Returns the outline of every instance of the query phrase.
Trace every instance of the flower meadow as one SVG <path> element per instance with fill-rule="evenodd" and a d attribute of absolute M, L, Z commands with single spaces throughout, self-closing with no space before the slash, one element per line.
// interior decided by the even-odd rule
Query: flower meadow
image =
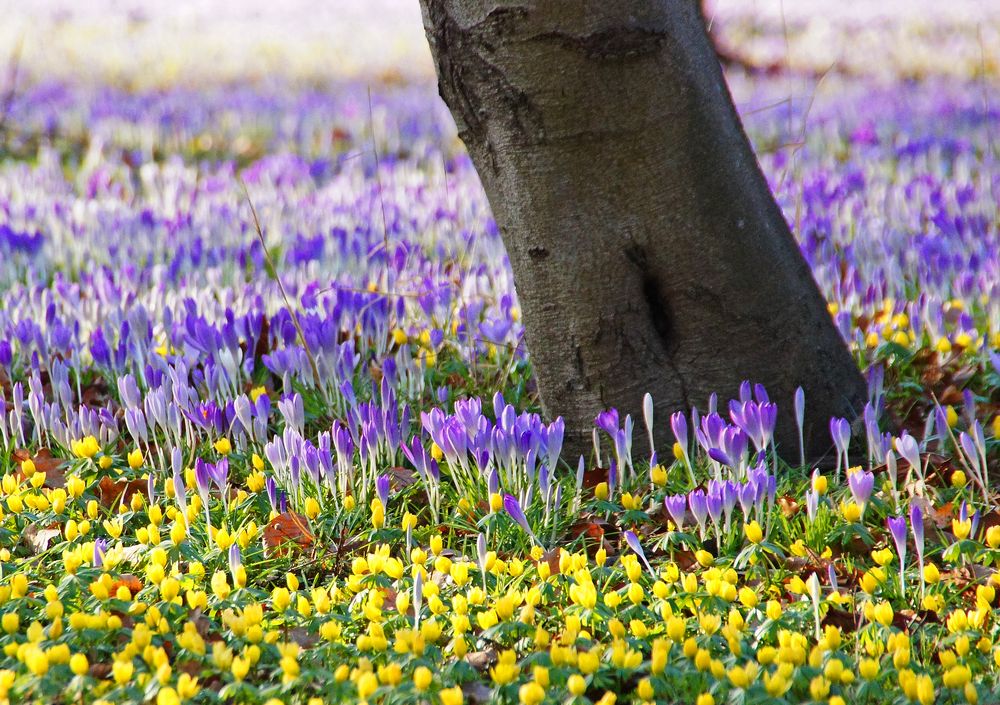
<path fill-rule="evenodd" d="M 564 453 L 562 420 L 542 418 L 505 253 L 478 180 L 429 79 L 373 82 L 345 78 L 165 83 L 30 78 L 4 102 L 0 161 L 0 701 L 12 703 L 525 703 L 988 703 L 1000 700 L 1000 514 L 996 475 L 1000 450 L 1000 113 L 989 99 L 997 78 L 984 74 L 888 80 L 733 72 L 729 81 L 761 161 L 840 330 L 869 382 L 869 402 L 858 421 L 830 419 L 828 461 L 807 466 L 799 447 L 777 447 L 772 434 L 779 406 L 802 416 L 810 398 L 775 399 L 755 380 L 663 419 L 644 408 L 605 410 L 594 418 L 593 449 L 581 458 Z M 666 428 L 674 442 L 647 455 L 632 451 Z"/>

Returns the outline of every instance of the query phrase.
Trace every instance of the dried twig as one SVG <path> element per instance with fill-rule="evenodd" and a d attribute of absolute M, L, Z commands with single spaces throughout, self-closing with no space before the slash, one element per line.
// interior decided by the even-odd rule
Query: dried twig
<path fill-rule="evenodd" d="M 321 378 L 315 358 L 304 335 L 296 310 L 291 304 L 275 265 L 270 257 L 256 210 L 245 183 L 241 180 L 240 182 L 246 196 L 251 212 L 255 229 L 263 250 L 263 254 L 268 265 L 274 273 L 277 284 L 310 364 L 317 387 L 323 389 Z"/>

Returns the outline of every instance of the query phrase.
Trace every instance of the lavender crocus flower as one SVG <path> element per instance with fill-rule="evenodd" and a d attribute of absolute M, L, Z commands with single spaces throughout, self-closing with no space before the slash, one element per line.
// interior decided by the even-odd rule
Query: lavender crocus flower
<path fill-rule="evenodd" d="M 925 537 L 924 532 L 923 513 L 919 505 L 915 502 L 911 502 L 909 515 L 910 517 L 910 524 L 914 539 L 915 547 L 917 555 L 921 589 L 921 600 L 923 599 L 925 587 L 924 577 L 923 579 Z"/>
<path fill-rule="evenodd" d="M 745 516 L 749 517 L 754 507 L 758 493 L 758 487 L 753 481 L 749 480 L 738 487 L 738 500 L 741 508 Z"/>
<path fill-rule="evenodd" d="M 899 438 L 896 445 L 900 455 L 910 464 L 910 469 L 907 473 L 907 484 L 909 484 L 910 473 L 915 469 L 919 482 L 919 486 L 922 492 L 924 480 L 919 445 L 915 438 L 908 433 L 904 432 Z"/>
<path fill-rule="evenodd" d="M 652 396 L 647 392 L 643 398 L 643 416 L 649 442 L 651 454 L 655 454 L 655 446 L 653 434 L 654 409 Z"/>
<path fill-rule="evenodd" d="M 721 464 L 735 469 L 735 461 L 721 448 L 712 447 L 708 449 L 708 454 L 711 459 Z"/>
<path fill-rule="evenodd" d="M 849 488 L 856 503 L 863 511 L 865 506 L 870 499 L 874 485 L 874 475 L 870 472 L 861 470 L 857 470 L 848 476 L 848 482 Z"/>
<path fill-rule="evenodd" d="M 686 462 L 688 462 L 688 443 L 689 439 L 686 415 L 682 412 L 675 412 L 671 417 L 671 427 L 677 443 L 679 444 Z"/>
<path fill-rule="evenodd" d="M 108 540 L 103 539 L 96 539 L 94 543 L 92 561 L 95 568 L 103 568 L 104 560 L 109 544 Z"/>
<path fill-rule="evenodd" d="M 804 436 L 804 424 L 805 402 L 805 396 L 803 388 L 800 386 L 795 390 L 794 401 L 794 410 L 797 427 L 800 450 L 800 467 L 805 467 Z"/>
<path fill-rule="evenodd" d="M 219 489 L 225 500 L 227 492 L 228 486 L 229 463 L 227 458 L 222 458 L 216 463 L 209 466 L 210 475 L 213 482 Z"/>
<path fill-rule="evenodd" d="M 830 421 L 830 431 L 837 453 L 837 473 L 838 479 L 842 461 L 845 472 L 849 467 L 849 452 L 851 431 L 850 424 L 847 419 L 834 417 Z"/>
<path fill-rule="evenodd" d="M 679 531 L 683 530 L 684 519 L 685 517 L 686 499 L 685 495 L 669 495 L 664 498 L 664 504 L 666 509 L 678 530 Z"/>
<path fill-rule="evenodd" d="M 186 492 L 184 480 L 178 468 L 175 465 L 173 472 L 173 481 L 175 498 L 186 525 L 187 521 L 187 515 Z"/>
<path fill-rule="evenodd" d="M 806 502 L 807 516 L 810 522 L 815 521 L 818 510 L 819 496 L 818 491 L 811 489 L 805 493 Z"/>
<path fill-rule="evenodd" d="M 900 585 L 901 595 L 905 595 L 905 572 L 906 544 L 907 534 L 906 519 L 904 516 L 894 517 L 889 516 L 886 521 L 896 547 L 900 562 L 899 575 L 900 573 Z"/>
<path fill-rule="evenodd" d="M 525 514 L 518 500 L 512 494 L 505 494 L 503 500 L 504 508 L 507 513 L 529 536 L 538 545 L 542 545 L 533 532 L 528 522 Z"/>
<path fill-rule="evenodd" d="M 613 408 L 598 414 L 593 423 L 599 428 L 605 431 L 613 440 L 619 429 L 619 414 L 617 409 Z"/>
<path fill-rule="evenodd" d="M 708 516 L 708 502 L 705 493 L 702 489 L 697 489 L 688 494 L 688 502 L 690 510 L 696 521 L 699 527 L 700 536 L 704 537 L 706 523 Z"/>
<path fill-rule="evenodd" d="M 388 508 L 389 495 L 390 489 L 390 477 L 386 474 L 382 474 L 376 480 L 376 493 L 384 509 Z"/>
<path fill-rule="evenodd" d="M 228 553 L 228 563 L 234 583 L 238 585 L 237 576 L 238 569 L 242 565 L 241 552 L 238 543 L 235 543 L 230 546 Z"/>
<path fill-rule="evenodd" d="M 200 459 L 196 459 L 195 472 L 196 487 L 205 509 L 207 526 L 211 527 L 211 521 L 209 505 L 209 495 L 212 478 L 211 471 L 209 465 Z"/>
<path fill-rule="evenodd" d="M 277 511 L 278 505 L 278 487 L 274 477 L 270 475 L 266 477 L 265 486 L 266 494 L 270 504 L 272 511 Z"/>
<path fill-rule="evenodd" d="M 720 529 L 720 524 L 723 514 L 724 506 L 723 487 L 723 483 L 714 482 L 710 485 L 707 497 L 707 505 L 709 516 L 718 533 Z"/>

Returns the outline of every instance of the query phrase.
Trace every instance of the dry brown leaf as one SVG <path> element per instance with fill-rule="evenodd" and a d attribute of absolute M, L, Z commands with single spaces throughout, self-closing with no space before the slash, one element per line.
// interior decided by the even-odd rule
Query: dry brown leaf
<path fill-rule="evenodd" d="M 285 512 L 277 516 L 268 523 L 263 532 L 263 539 L 266 547 L 280 553 L 294 547 L 304 549 L 315 543 L 315 537 L 309 528 L 308 519 L 302 515 L 294 512 Z"/>
<path fill-rule="evenodd" d="M 27 478 L 20 469 L 20 464 L 29 459 L 34 463 L 36 471 L 45 472 L 45 481 L 43 486 L 55 489 L 65 487 L 65 472 L 62 468 L 63 460 L 53 457 L 50 450 L 46 448 L 41 448 L 34 454 L 25 449 L 18 449 L 12 454 L 12 459 L 18 463 L 18 470 L 17 474 L 20 479 Z"/>
<path fill-rule="evenodd" d="M 148 481 L 139 479 L 133 480 L 122 479 L 117 481 L 107 476 L 103 476 L 96 487 L 96 493 L 99 500 L 104 507 L 111 507 L 117 502 L 129 502 L 134 495 L 139 494 L 148 500 Z"/>

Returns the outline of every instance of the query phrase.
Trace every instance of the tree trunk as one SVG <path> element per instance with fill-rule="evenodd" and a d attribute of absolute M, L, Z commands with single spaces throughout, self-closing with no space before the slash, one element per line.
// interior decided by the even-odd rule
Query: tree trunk
<path fill-rule="evenodd" d="M 778 437 L 787 457 L 798 456 L 792 399 L 796 386 L 805 388 L 807 454 L 816 457 L 830 451 L 828 420 L 833 415 L 856 417 L 865 401 L 865 385 L 760 170 L 733 106 L 697 0 L 421 0 L 425 29 L 438 72 L 439 87 L 480 176 L 510 258 L 534 371 L 545 413 L 566 417 L 568 449 L 586 449 L 595 414 L 609 406 L 637 414 L 645 391 L 653 394 L 660 454 L 670 446 L 667 412 L 705 404 L 710 392 L 734 396 L 743 378 L 763 383 L 780 409 Z"/>

